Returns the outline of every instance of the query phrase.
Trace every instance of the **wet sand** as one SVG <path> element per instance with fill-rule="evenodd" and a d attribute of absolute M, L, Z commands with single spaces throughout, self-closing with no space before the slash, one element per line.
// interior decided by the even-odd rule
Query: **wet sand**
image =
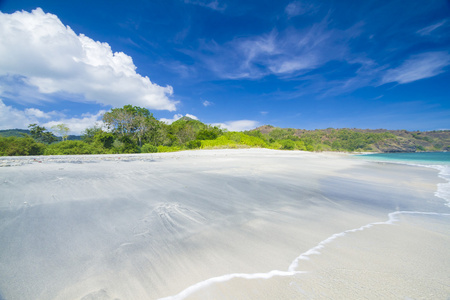
<path fill-rule="evenodd" d="M 0 158 L 0 215 L 0 299 L 312 299 L 447 299 L 450 295 L 450 209 L 441 198 L 435 196 L 437 184 L 443 182 L 435 169 L 361 161 L 342 154 L 321 154 L 261 149 L 219 150 L 137 155 Z"/>

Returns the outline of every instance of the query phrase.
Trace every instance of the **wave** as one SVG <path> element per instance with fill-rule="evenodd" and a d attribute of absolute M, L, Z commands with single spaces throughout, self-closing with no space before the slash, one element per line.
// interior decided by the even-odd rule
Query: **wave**
<path fill-rule="evenodd" d="M 234 273 L 210 278 L 192 285 L 175 295 L 162 298 L 158 300 L 182 300 L 194 293 L 215 283 L 226 282 L 236 278 L 251 280 L 254 279 L 269 279 L 278 276 L 293 276 L 308 273 L 304 271 L 299 271 L 295 270 L 299 267 L 299 262 L 302 260 L 309 260 L 311 255 L 319 255 L 321 250 L 328 244 L 339 238 L 355 232 L 362 231 L 378 225 L 391 225 L 399 220 L 396 216 L 403 214 L 416 214 L 423 215 L 446 216 L 450 216 L 450 213 L 425 212 L 415 211 L 396 211 L 388 214 L 388 220 L 383 222 L 375 222 L 367 224 L 358 228 L 348 230 L 334 234 L 322 241 L 314 247 L 301 254 L 295 258 L 288 268 L 288 271 L 274 270 L 264 273 L 252 273 L 248 274 L 242 273 Z"/>

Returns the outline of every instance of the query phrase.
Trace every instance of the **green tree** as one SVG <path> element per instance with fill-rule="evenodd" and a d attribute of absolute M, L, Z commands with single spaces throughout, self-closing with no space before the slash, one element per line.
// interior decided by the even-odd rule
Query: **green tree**
<path fill-rule="evenodd" d="M 45 127 L 41 127 L 36 124 L 30 124 L 28 127 L 30 131 L 30 133 L 32 137 L 35 141 L 47 144 L 50 144 L 58 140 L 57 137 L 50 132 L 47 131 Z"/>
<path fill-rule="evenodd" d="M 68 133 L 70 129 L 64 124 L 62 123 L 55 125 L 51 127 L 52 129 L 52 130 L 56 131 L 59 136 L 61 136 L 62 140 L 62 141 L 66 141 L 68 137 Z"/>
<path fill-rule="evenodd" d="M 197 139 L 200 140 L 213 140 L 215 139 L 222 134 L 222 132 L 219 127 L 215 127 L 209 126 L 208 127 L 199 131 L 197 135 Z"/>
<path fill-rule="evenodd" d="M 114 135 L 111 133 L 100 131 L 101 132 L 97 132 L 94 137 L 94 141 L 98 144 L 100 144 L 102 148 L 108 149 L 112 148 L 114 141 Z"/>
<path fill-rule="evenodd" d="M 81 136 L 82 141 L 83 141 L 90 144 L 94 142 L 94 138 L 96 134 L 103 132 L 100 126 L 96 124 L 93 127 L 87 128 L 84 130 Z"/>
<path fill-rule="evenodd" d="M 148 109 L 130 105 L 126 105 L 122 108 L 114 108 L 109 112 L 105 113 L 103 116 L 103 121 L 109 130 L 120 138 L 127 137 L 131 139 L 135 139 L 140 146 L 142 145 L 142 141 L 149 135 L 149 132 L 154 131 L 159 127 L 158 122 L 149 111 Z"/>

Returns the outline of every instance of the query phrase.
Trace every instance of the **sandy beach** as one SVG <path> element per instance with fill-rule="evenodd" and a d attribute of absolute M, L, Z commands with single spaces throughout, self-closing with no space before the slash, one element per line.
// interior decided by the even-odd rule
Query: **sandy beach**
<path fill-rule="evenodd" d="M 433 168 L 363 161 L 346 154 L 247 149 L 243 150 L 216 150 L 153 154 L 27 157 L 0 157 L 0 300 L 19 299 L 79 299 L 83 300 L 130 299 L 425 299 L 448 299 L 450 294 L 450 210 L 444 199 L 435 196 L 439 184 L 446 183 Z"/>

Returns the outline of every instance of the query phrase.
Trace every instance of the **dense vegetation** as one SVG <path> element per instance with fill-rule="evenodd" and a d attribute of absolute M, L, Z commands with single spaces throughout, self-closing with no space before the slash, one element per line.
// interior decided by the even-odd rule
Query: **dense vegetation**
<path fill-rule="evenodd" d="M 169 125 L 156 119 L 147 109 L 134 106 L 127 105 L 122 108 L 115 108 L 104 114 L 103 119 L 106 128 L 96 126 L 86 129 L 81 137 L 68 136 L 69 128 L 62 123 L 52 128 L 52 132 L 36 124 L 30 124 L 29 130 L 8 130 L 0 131 L 0 156 L 31 155 L 109 154 L 124 153 L 147 153 L 177 151 L 187 149 L 247 148 L 256 147 L 286 150 L 363 152 L 394 152 L 437 151 L 450 150 L 450 131 L 418 132 L 379 130 L 345 129 L 305 130 L 286 128 L 278 128 L 267 125 L 247 132 L 229 132 L 218 127 L 208 125 L 185 116 Z M 57 133 L 59 137 L 55 136 L 53 132 Z"/>

